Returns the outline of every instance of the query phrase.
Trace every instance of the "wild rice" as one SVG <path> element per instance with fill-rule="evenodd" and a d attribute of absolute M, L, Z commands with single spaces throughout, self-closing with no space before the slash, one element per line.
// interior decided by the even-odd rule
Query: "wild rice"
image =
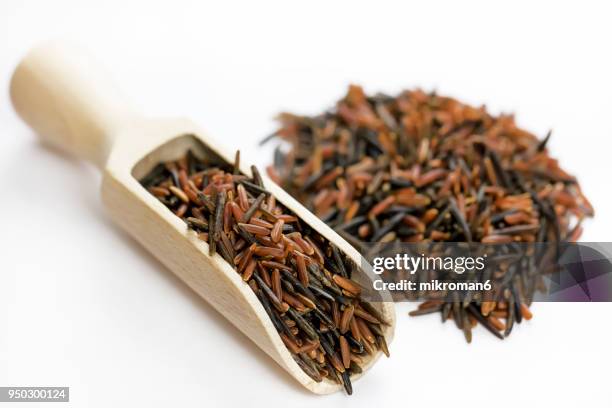
<path fill-rule="evenodd" d="M 572 242 L 580 237 L 584 218 L 593 216 L 594 211 L 574 177 L 565 172 L 548 153 L 549 132 L 543 140 L 518 127 L 511 115 L 492 116 L 482 107 L 476 108 L 447 97 L 418 90 L 401 92 L 396 98 L 382 94 L 367 96 L 359 86 L 352 86 L 334 109 L 312 118 L 283 112 L 279 117 L 281 127 L 266 140 L 276 136 L 290 143 L 290 148 L 286 154 L 278 147 L 274 154 L 274 163 L 267 168 L 270 177 L 331 226 L 359 251 L 365 252 L 367 242 L 475 242 L 497 244 L 517 242 Z M 463 302 L 459 305 L 429 305 L 411 313 L 416 316 L 440 311 L 444 321 L 451 317 L 464 332 L 467 340 L 471 340 L 470 326 L 463 321 L 474 319 L 496 334 L 509 335 L 514 324 L 531 315 L 528 309 L 533 293 L 512 285 L 500 289 L 507 295 L 506 302 L 493 302 L 488 306 L 476 300 Z M 506 309 L 504 328 L 499 320 L 488 320 L 488 315 Z"/>
<path fill-rule="evenodd" d="M 360 365 L 364 358 L 379 349 L 389 355 L 381 332 L 385 321 L 366 312 L 377 313 L 375 308 L 358 297 L 362 288 L 350 278 L 358 267 L 327 240 L 277 202 L 264 187 L 261 178 L 255 167 L 251 178 L 242 175 L 238 169 L 240 157 L 238 152 L 233 167 L 223 163 L 210 163 L 189 152 L 185 157 L 156 168 L 140 182 L 168 208 L 184 219 L 188 227 L 196 231 L 201 240 L 208 242 L 211 254 L 218 252 L 242 277 L 258 297 L 285 345 L 304 372 L 318 383 L 325 378 L 342 384 L 348 394 L 353 393 L 350 376 L 361 372 Z M 381 333 L 377 346 L 373 332 Z"/>

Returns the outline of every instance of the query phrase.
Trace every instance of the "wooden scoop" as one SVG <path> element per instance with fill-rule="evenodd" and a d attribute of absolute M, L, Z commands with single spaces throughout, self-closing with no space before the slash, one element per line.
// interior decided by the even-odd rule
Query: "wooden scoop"
<path fill-rule="evenodd" d="M 102 199 L 112 218 L 181 279 L 269 355 L 304 387 L 317 394 L 325 394 L 340 390 L 342 386 L 326 379 L 320 383 L 315 382 L 296 364 L 255 294 L 234 269 L 219 255 L 209 256 L 208 245 L 187 228 L 186 224 L 138 183 L 158 163 L 178 159 L 190 149 L 201 155 L 213 155 L 231 164 L 233 155 L 207 137 L 195 124 L 185 119 L 147 119 L 135 113 L 89 57 L 81 51 L 53 43 L 32 50 L 17 67 L 11 82 L 11 97 L 15 110 L 46 142 L 79 157 L 85 158 L 96 164 L 103 172 L 101 193 Z M 266 178 L 264 184 L 277 200 L 332 243 L 359 265 L 361 256 L 337 234 L 275 184 Z M 383 328 L 387 344 L 391 342 L 395 324 L 393 303 L 382 302 L 373 304 L 389 324 Z M 380 356 L 378 352 L 362 364 L 364 374 Z M 248 166 L 240 166 L 244 174 L 251 175 Z M 368 282 L 365 275 L 355 279 Z"/>

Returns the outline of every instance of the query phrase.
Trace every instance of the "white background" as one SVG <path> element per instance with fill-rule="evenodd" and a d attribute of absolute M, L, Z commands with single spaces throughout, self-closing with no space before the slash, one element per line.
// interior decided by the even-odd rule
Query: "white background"
<path fill-rule="evenodd" d="M 43 147 L 12 111 L 7 94 L 10 75 L 21 55 L 41 40 L 65 38 L 85 44 L 103 61 L 134 104 L 151 116 L 188 116 L 202 125 L 213 137 L 241 150 L 250 161 L 266 165 L 269 155 L 256 153 L 256 141 L 274 129 L 273 115 L 283 109 L 312 114 L 332 105 L 351 81 L 363 84 L 368 92 L 385 91 L 394 94 L 404 88 L 418 86 L 477 104 L 485 103 L 493 112 L 516 112 L 519 124 L 541 135 L 554 128 L 550 148 L 568 170 L 577 175 L 597 210 L 596 220 L 585 225 L 584 241 L 609 241 L 612 216 L 610 187 L 612 120 L 611 10 L 602 3 L 582 1 L 567 5 L 556 2 L 360 2 L 179 2 L 161 6 L 151 2 L 103 1 L 96 5 L 58 0 L 41 2 L 2 0 L 0 8 L 0 385 L 71 386 L 71 405 L 82 407 L 137 406 L 296 406 L 480 406 L 610 406 L 611 304 L 536 304 L 532 321 L 516 327 L 512 337 L 501 342 L 479 328 L 470 346 L 452 324 L 441 325 L 438 316 L 409 320 L 407 304 L 398 306 L 398 326 L 391 359 L 384 359 L 355 385 L 355 394 L 318 397 L 307 393 L 250 342 L 108 220 L 98 198 L 99 175 L 93 167 Z"/>

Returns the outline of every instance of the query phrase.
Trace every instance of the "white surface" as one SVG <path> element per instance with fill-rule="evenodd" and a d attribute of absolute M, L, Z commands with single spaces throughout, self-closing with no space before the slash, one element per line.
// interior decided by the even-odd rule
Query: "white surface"
<path fill-rule="evenodd" d="M 510 338 L 501 342 L 479 328 L 471 345 L 464 344 L 461 331 L 435 317 L 408 319 L 406 305 L 398 306 L 398 326 L 391 359 L 381 361 L 365 378 L 355 384 L 355 395 L 318 397 L 301 390 L 283 371 L 108 220 L 98 199 L 99 176 L 93 168 L 43 148 L 12 112 L 7 96 L 9 76 L 18 59 L 33 45 L 46 39 L 69 38 L 88 46 L 107 66 L 133 102 L 146 114 L 190 116 L 223 142 L 242 149 L 245 157 L 264 165 L 270 155 L 257 154 L 256 141 L 274 129 L 273 115 L 282 109 L 312 114 L 334 103 L 351 80 L 363 84 L 370 93 L 380 90 L 395 93 L 406 87 L 420 86 L 476 103 L 485 103 L 493 111 L 515 111 L 521 125 L 541 135 L 553 127 L 552 152 L 578 177 L 597 211 L 596 221 L 586 224 L 584 240 L 608 241 L 612 224 L 610 170 L 612 79 L 610 8 L 601 3 L 577 2 L 572 6 L 513 2 L 470 4 L 463 2 L 434 3 L 340 2 L 176 2 L 161 7 L 150 2 L 100 2 L 95 6 L 79 1 L 36 2 L 4 0 L 0 5 L 0 180 L 2 195 L 0 202 L 0 385 L 71 386 L 71 406 L 86 407 L 131 406 L 304 406 L 439 406 L 445 402 L 457 406 L 610 406 L 609 368 L 612 364 L 611 304 L 536 304 L 532 321 L 518 326 Z"/>

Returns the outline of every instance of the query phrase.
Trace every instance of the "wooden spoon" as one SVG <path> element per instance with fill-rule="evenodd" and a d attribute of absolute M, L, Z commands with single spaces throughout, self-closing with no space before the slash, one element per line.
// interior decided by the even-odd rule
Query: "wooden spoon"
<path fill-rule="evenodd" d="M 231 164 L 233 155 L 207 137 L 195 124 L 185 119 L 148 119 L 136 114 L 107 79 L 97 64 L 82 51 L 58 44 L 48 44 L 31 51 L 17 67 L 11 82 L 11 97 L 15 110 L 41 137 L 43 141 L 96 164 L 103 173 L 101 193 L 102 199 L 112 218 L 181 279 L 269 355 L 304 387 L 317 394 L 327 394 L 343 387 L 327 379 L 320 383 L 315 382 L 296 364 L 256 296 L 235 270 L 219 255 L 209 256 L 208 245 L 189 231 L 185 223 L 137 182 L 158 163 L 178 159 L 190 149 L 201 155 L 214 155 Z M 270 180 L 264 178 L 265 187 L 285 206 L 359 265 L 361 256 L 337 234 Z M 387 344 L 391 342 L 396 323 L 393 303 L 381 302 L 374 305 L 390 325 L 384 327 Z M 379 352 L 365 361 L 362 367 L 364 374 L 380 356 Z M 364 274 L 355 279 L 367 283 L 369 278 Z M 250 168 L 241 165 L 241 171 L 250 176 Z"/>

